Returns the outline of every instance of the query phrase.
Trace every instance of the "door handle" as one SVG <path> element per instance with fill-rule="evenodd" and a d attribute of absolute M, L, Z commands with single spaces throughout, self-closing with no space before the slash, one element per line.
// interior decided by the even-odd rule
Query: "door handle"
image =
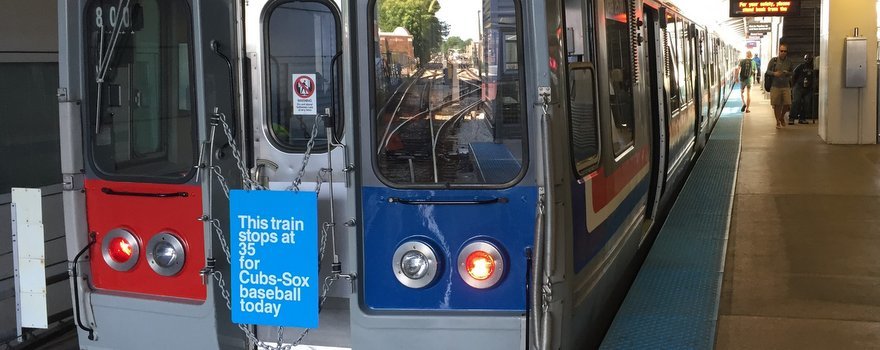
<path fill-rule="evenodd" d="M 272 168 L 273 171 L 277 171 L 279 167 L 278 164 L 270 160 L 264 159 L 257 159 L 252 173 L 254 180 L 258 182 L 259 185 L 265 188 L 268 188 L 269 182 L 268 176 L 265 173 L 265 168 L 268 167 Z"/>

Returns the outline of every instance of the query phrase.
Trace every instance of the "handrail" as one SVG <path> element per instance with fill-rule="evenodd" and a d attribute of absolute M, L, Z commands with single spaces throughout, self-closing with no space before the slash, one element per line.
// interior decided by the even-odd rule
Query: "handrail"
<path fill-rule="evenodd" d="M 163 198 L 178 197 L 187 197 L 190 195 L 186 192 L 157 193 L 134 192 L 120 191 L 116 191 L 108 187 L 104 187 L 100 190 L 104 193 L 110 195 L 126 196 L 147 197 Z"/>

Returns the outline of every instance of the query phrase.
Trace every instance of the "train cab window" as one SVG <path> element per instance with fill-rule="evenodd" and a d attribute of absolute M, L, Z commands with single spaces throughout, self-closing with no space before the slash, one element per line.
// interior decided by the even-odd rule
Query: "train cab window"
<path fill-rule="evenodd" d="M 600 154 L 599 130 L 596 105 L 596 95 L 594 71 L 591 63 L 571 63 L 569 77 L 569 111 L 572 153 L 575 170 L 579 176 L 583 177 L 593 170 L 598 163 Z"/>
<path fill-rule="evenodd" d="M 525 105 L 523 94 L 521 18 L 517 0 L 451 1 L 435 1 L 427 8 L 417 10 L 420 23 L 408 23 L 400 13 L 410 11 L 400 1 L 376 0 L 374 11 L 374 27 L 371 47 L 374 66 L 372 70 L 373 102 L 373 128 L 376 171 L 383 181 L 394 187 L 475 185 L 482 186 L 509 186 L 521 176 L 527 163 Z M 474 19 L 466 24 L 463 18 Z M 478 18 L 480 26 L 473 26 Z"/>
<path fill-rule="evenodd" d="M 90 158 L 99 174 L 112 178 L 147 178 L 173 182 L 184 181 L 193 173 L 197 155 L 196 120 L 193 74 L 191 67 L 193 46 L 190 9 L 184 1 L 138 0 L 132 1 L 96 0 L 90 2 L 86 9 L 85 31 L 88 48 L 86 52 L 87 95 L 89 119 Z"/>
<path fill-rule="evenodd" d="M 610 1 L 605 3 L 606 17 L 606 37 L 608 50 L 607 69 L 609 77 L 609 91 L 612 125 L 612 145 L 615 156 L 621 154 L 633 144 L 634 138 L 634 121 L 632 47 L 630 40 L 628 21 L 628 2 Z"/>
<path fill-rule="evenodd" d="M 268 10 L 264 29 L 266 34 L 266 60 L 268 88 L 268 132 L 278 147 L 289 152 L 302 152 L 306 150 L 312 132 L 317 123 L 317 134 L 314 139 L 314 151 L 325 152 L 327 147 L 325 126 L 321 117 L 329 107 L 331 114 L 338 114 L 335 80 L 339 75 L 338 53 L 341 49 L 337 36 L 338 24 L 334 4 L 315 1 L 291 1 L 278 4 Z M 341 135 L 341 117 L 336 116 L 336 136 Z"/>

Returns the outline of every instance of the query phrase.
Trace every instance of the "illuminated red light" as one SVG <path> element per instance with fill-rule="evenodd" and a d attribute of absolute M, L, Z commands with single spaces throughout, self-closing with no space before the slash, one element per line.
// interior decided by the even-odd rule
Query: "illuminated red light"
<path fill-rule="evenodd" d="M 475 251 L 466 257 L 466 269 L 469 275 L 477 280 L 483 281 L 491 277 L 495 271 L 496 265 L 495 259 L 488 253 L 483 251 Z"/>
<path fill-rule="evenodd" d="M 129 261 L 133 255 L 134 251 L 132 244 L 125 239 L 121 237 L 117 237 L 112 239 L 108 247 L 110 257 L 115 261 L 119 263 L 124 263 Z"/>

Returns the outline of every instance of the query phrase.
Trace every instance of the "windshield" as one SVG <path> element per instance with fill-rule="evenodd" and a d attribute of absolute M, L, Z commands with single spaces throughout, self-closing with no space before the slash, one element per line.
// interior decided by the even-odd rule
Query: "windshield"
<path fill-rule="evenodd" d="M 522 171 L 525 158 L 525 128 L 522 95 L 521 47 L 518 10 L 514 0 L 416 0 L 412 1 L 378 0 L 375 5 L 375 23 L 373 40 L 375 101 L 374 130 L 377 165 L 380 175 L 395 185 L 446 184 L 504 184 L 514 181 Z"/>
<path fill-rule="evenodd" d="M 111 177 L 145 177 L 175 180 L 186 178 L 194 169 L 196 151 L 194 94 L 192 74 L 192 47 L 190 11 L 185 1 L 155 0 L 95 0 L 86 7 L 86 39 L 87 85 L 91 160 L 100 174 Z"/>

